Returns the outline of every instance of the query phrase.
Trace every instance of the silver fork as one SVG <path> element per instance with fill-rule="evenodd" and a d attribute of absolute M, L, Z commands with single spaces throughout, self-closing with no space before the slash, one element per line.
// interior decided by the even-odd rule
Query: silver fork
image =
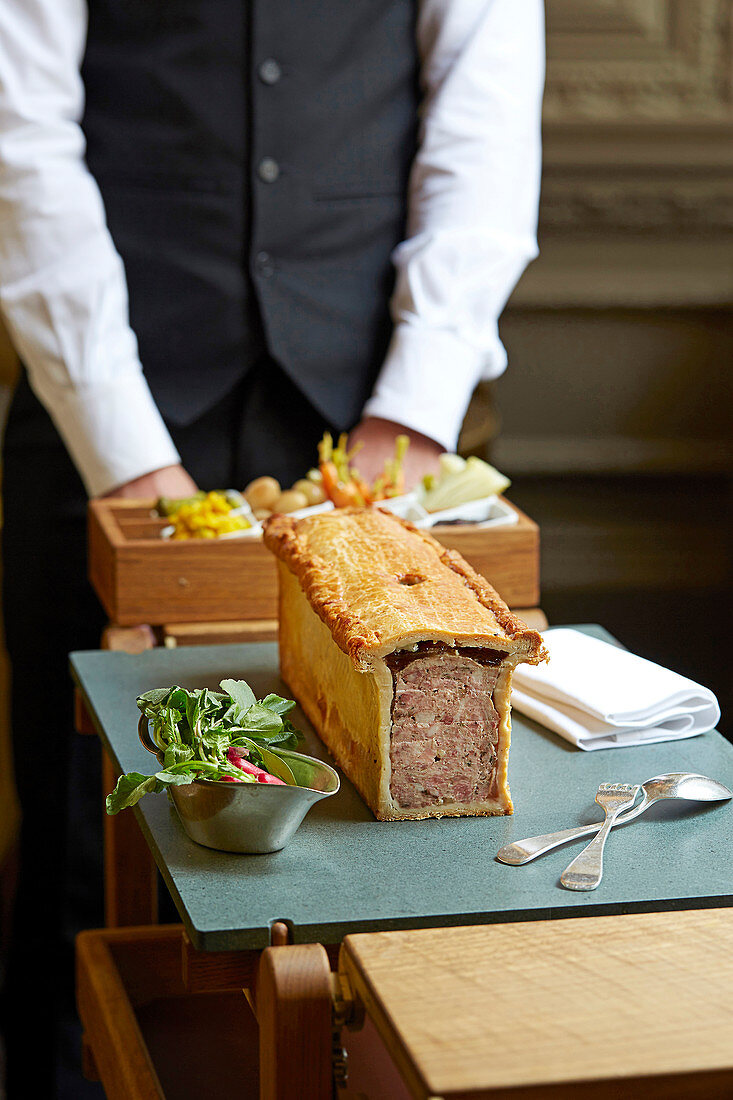
<path fill-rule="evenodd" d="M 560 881 L 565 888 L 578 891 L 594 890 L 601 882 L 603 871 L 603 850 L 608 835 L 618 815 L 633 804 L 640 788 L 636 785 L 606 782 L 600 785 L 595 800 L 605 811 L 605 820 L 596 836 L 568 866 L 561 876 Z"/>

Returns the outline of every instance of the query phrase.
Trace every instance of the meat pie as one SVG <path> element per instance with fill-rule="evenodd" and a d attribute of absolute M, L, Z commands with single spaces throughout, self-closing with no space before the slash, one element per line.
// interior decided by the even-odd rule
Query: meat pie
<path fill-rule="evenodd" d="M 378 818 L 387 820 L 462 815 L 509 814 L 513 809 L 507 782 L 512 669 L 522 661 L 537 663 L 547 657 L 540 637 L 510 611 L 492 587 L 460 555 L 386 511 L 341 509 L 296 520 L 283 514 L 271 517 L 265 524 L 265 542 L 279 560 L 279 638 L 281 673 L 326 745 Z"/>

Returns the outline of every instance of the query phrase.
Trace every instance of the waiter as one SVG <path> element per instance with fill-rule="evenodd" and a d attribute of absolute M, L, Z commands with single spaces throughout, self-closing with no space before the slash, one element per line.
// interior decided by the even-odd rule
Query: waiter
<path fill-rule="evenodd" d="M 362 442 L 361 473 L 376 476 L 399 430 L 409 433 L 408 481 L 433 466 L 440 451 L 453 449 L 475 383 L 501 374 L 506 362 L 496 319 L 526 263 L 534 256 L 539 172 L 539 119 L 543 71 L 541 1 L 530 0 L 88 0 L 4 0 L 0 9 L 0 304 L 25 371 L 10 412 L 4 446 L 4 615 L 13 672 L 13 727 L 17 779 L 23 812 L 21 880 L 8 985 L 10 1086 L 53 1095 L 48 1076 L 58 1007 L 43 975 L 71 956 L 71 934 L 79 925 L 99 923 L 99 883 L 88 871 L 98 853 L 97 746 L 70 735 L 68 650 L 98 645 L 102 617 L 85 580 L 84 512 L 87 496 L 181 496 L 202 488 L 237 487 L 264 473 L 290 483 L 315 463 L 317 442 L 326 426 Z M 40 933 L 44 954 L 27 950 Z"/>

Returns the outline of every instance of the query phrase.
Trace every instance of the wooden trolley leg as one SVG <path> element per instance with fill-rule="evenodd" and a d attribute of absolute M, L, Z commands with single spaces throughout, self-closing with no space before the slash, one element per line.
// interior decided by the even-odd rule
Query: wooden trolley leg
<path fill-rule="evenodd" d="M 155 863 L 134 814 L 128 810 L 112 817 L 104 814 L 105 923 L 108 928 L 156 924 L 158 919 L 157 876 Z M 114 789 L 118 775 L 106 751 L 102 751 L 103 789 L 107 793 Z"/>
<path fill-rule="evenodd" d="M 104 839 L 104 867 L 105 921 L 107 928 L 158 923 L 157 875 L 154 861 L 133 813 L 129 811 L 110 818 L 102 808 Z M 96 730 L 81 693 L 77 688 L 75 692 L 75 725 L 79 734 L 96 735 Z M 118 775 L 106 751 L 102 747 L 102 799 L 115 788 Z"/>
<path fill-rule="evenodd" d="M 260 1037 L 260 1100 L 331 1100 L 333 1091 L 331 1062 L 332 1046 L 332 991 L 330 966 L 326 950 L 319 944 L 268 947 L 263 951 L 259 966 L 256 997 Z"/>

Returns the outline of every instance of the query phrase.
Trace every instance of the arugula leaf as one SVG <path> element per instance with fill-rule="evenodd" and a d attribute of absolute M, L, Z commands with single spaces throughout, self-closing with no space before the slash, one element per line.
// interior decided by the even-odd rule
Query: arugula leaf
<path fill-rule="evenodd" d="M 225 757 L 227 749 L 231 743 L 231 735 L 229 731 L 217 729 L 212 729 L 202 734 L 202 743 L 220 757 Z"/>
<path fill-rule="evenodd" d="M 185 704 L 185 715 L 186 721 L 190 730 L 195 736 L 197 727 L 197 721 L 199 714 L 199 702 L 198 693 L 193 693 L 187 696 Z"/>
<path fill-rule="evenodd" d="M 220 708 L 225 704 L 229 705 L 230 699 L 229 695 L 224 693 L 215 691 L 212 689 L 206 689 L 209 698 L 216 706 Z"/>
<path fill-rule="evenodd" d="M 157 792 L 158 784 L 155 776 L 145 776 L 140 773 L 133 772 L 121 776 L 118 780 L 114 791 L 107 795 L 106 802 L 106 812 L 110 815 L 115 815 L 121 810 L 135 805 L 144 794 L 155 791 Z"/>
<path fill-rule="evenodd" d="M 305 740 L 304 734 L 291 723 L 286 717 L 283 721 L 283 730 L 275 737 L 269 739 L 268 743 L 272 744 L 277 743 L 280 748 L 294 749 Z"/>
<path fill-rule="evenodd" d="M 228 693 L 232 700 L 234 706 L 229 708 L 228 714 L 233 710 L 232 720 L 239 720 L 249 709 L 256 701 L 254 693 L 247 683 L 242 680 L 225 679 L 220 682 L 220 686 L 224 691 Z"/>
<path fill-rule="evenodd" d="M 190 694 L 186 689 L 176 686 L 171 689 L 171 693 L 168 702 L 168 706 L 174 707 L 185 714 L 188 699 Z"/>
<path fill-rule="evenodd" d="M 278 733 L 282 728 L 284 722 L 278 714 L 261 704 L 255 702 L 240 719 L 239 725 L 244 729 L 250 731 L 260 731 L 264 733 Z"/>
<path fill-rule="evenodd" d="M 286 737 L 279 739 L 275 742 L 270 742 L 270 744 L 276 744 L 278 748 L 290 750 L 297 750 L 305 738 L 300 731 L 294 731 Z"/>
<path fill-rule="evenodd" d="M 167 704 L 161 710 L 158 716 L 153 719 L 153 728 L 156 741 L 162 747 L 170 740 L 177 742 L 180 740 L 179 729 L 179 725 L 183 716 L 181 711 Z"/>
<path fill-rule="evenodd" d="M 165 750 L 164 759 L 164 766 L 167 770 L 174 765 L 191 760 L 194 754 L 193 749 L 189 746 L 174 742 L 168 744 Z"/>
<path fill-rule="evenodd" d="M 261 700 L 261 705 L 271 710 L 280 715 L 283 715 L 291 711 L 296 705 L 296 701 L 283 698 L 276 694 L 271 693 Z"/>
<path fill-rule="evenodd" d="M 179 765 L 157 772 L 154 777 L 163 787 L 169 786 L 184 785 L 194 781 L 197 777 L 196 771 L 183 771 Z"/>
<path fill-rule="evenodd" d="M 201 736 L 201 724 L 206 712 L 206 689 L 199 691 L 190 692 L 186 701 L 186 708 L 185 712 L 188 725 L 193 735 L 194 741 Z"/>
<path fill-rule="evenodd" d="M 173 690 L 170 688 L 154 688 L 138 696 L 136 701 L 139 709 L 143 710 L 144 706 L 148 704 L 153 706 L 157 706 L 167 699 L 168 695 Z"/>
<path fill-rule="evenodd" d="M 263 746 L 259 746 L 259 751 L 267 771 L 279 778 L 285 783 L 289 785 L 298 786 L 295 777 L 290 767 L 285 760 L 274 751 Z"/>
<path fill-rule="evenodd" d="M 201 717 L 210 716 L 220 709 L 220 704 L 217 692 L 217 696 L 207 688 L 203 688 L 198 694 L 198 701 L 199 713 Z"/>
<path fill-rule="evenodd" d="M 248 729 L 242 726 L 224 726 L 232 739 L 232 744 L 239 744 L 242 736 L 251 738 L 259 744 L 270 745 L 276 745 L 282 748 L 296 748 L 304 739 L 304 735 L 291 724 L 288 720 L 284 718 L 282 729 L 272 732 Z"/>
<path fill-rule="evenodd" d="M 175 773 L 167 771 L 162 771 L 150 776 L 145 776 L 140 773 L 134 772 L 120 776 L 114 791 L 106 797 L 106 810 L 109 815 L 115 815 L 123 809 L 134 806 L 146 793 L 159 793 L 168 786 L 188 784 L 195 779 L 195 774 Z"/>

